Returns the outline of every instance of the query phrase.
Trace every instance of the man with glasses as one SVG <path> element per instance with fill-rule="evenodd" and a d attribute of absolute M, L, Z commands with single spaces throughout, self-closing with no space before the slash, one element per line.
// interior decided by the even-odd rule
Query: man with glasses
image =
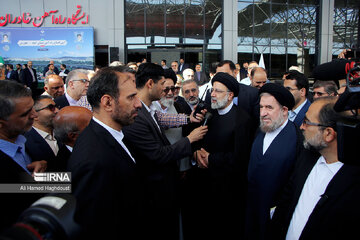
<path fill-rule="evenodd" d="M 190 114 L 194 109 L 194 108 L 199 102 L 199 89 L 197 84 L 195 80 L 187 80 L 182 83 L 181 91 L 184 98 L 186 102 L 186 104 L 182 104 L 185 110 L 186 115 L 187 114 Z"/>
<path fill-rule="evenodd" d="M 64 95 L 64 84 L 63 80 L 59 75 L 51 74 L 52 75 L 48 75 L 44 80 L 44 93 L 41 95 L 46 95 L 50 96 L 54 99 L 60 96 Z"/>
<path fill-rule="evenodd" d="M 337 96 L 338 94 L 338 88 L 335 83 L 334 81 L 328 81 L 316 80 L 313 86 L 313 92 L 312 90 L 313 98 L 314 100 L 321 97 L 330 96 Z"/>
<path fill-rule="evenodd" d="M 251 73 L 254 68 L 259 67 L 258 63 L 256 61 L 252 61 L 248 64 L 247 71 L 247 77 L 241 80 L 240 83 L 246 85 L 250 86 L 251 85 L 251 81 L 250 77 Z"/>
<path fill-rule="evenodd" d="M 58 97 L 54 100 L 59 109 L 66 106 L 81 106 L 81 102 L 80 100 L 83 96 L 86 97 L 87 90 L 90 82 L 88 78 L 88 71 L 84 69 L 75 69 L 70 72 L 67 77 L 66 82 L 66 93 L 63 95 Z"/>
<path fill-rule="evenodd" d="M 239 92 L 239 84 L 234 77 L 226 73 L 219 72 L 212 78 L 211 101 L 211 108 L 212 118 L 207 122 L 209 129 L 203 140 L 198 145 L 196 149 L 195 158 L 198 166 L 193 184 L 194 188 L 193 193 L 194 202 L 201 203 L 201 207 L 193 208 L 193 225 L 194 239 L 241 239 L 241 232 L 238 227 L 243 225 L 243 219 L 244 215 L 241 211 L 245 209 L 245 200 L 243 194 L 246 188 L 246 173 L 249 157 L 251 145 L 254 133 L 254 127 L 250 117 L 241 107 L 236 106 L 233 102 L 233 98 L 237 96 Z"/>
<path fill-rule="evenodd" d="M 271 214 L 270 210 L 277 205 L 281 191 L 289 179 L 293 167 L 302 145 L 301 133 L 294 123 L 288 120 L 288 111 L 293 108 L 295 102 L 293 96 L 287 89 L 282 86 L 272 83 L 267 83 L 259 90 L 260 98 L 260 128 L 261 132 L 258 133 L 252 145 L 249 165 L 248 170 L 248 184 L 245 231 L 245 239 L 266 239 L 266 234 Z"/>
<path fill-rule="evenodd" d="M 295 101 L 295 105 L 294 105 L 293 109 L 289 109 L 289 120 L 290 120 L 295 123 L 298 127 L 300 127 L 303 121 L 305 114 L 309 107 L 311 103 L 307 98 L 309 93 L 309 82 L 307 78 L 304 74 L 297 71 L 291 71 L 286 77 L 284 81 L 284 87 L 290 91 L 294 97 Z"/>
<path fill-rule="evenodd" d="M 282 200 L 276 208 L 270 227 L 272 235 L 267 239 L 354 239 L 358 234 L 360 207 L 359 203 L 360 193 L 360 169 L 358 165 L 348 164 L 347 161 L 354 161 L 358 163 L 359 157 L 355 154 L 339 162 L 338 149 L 339 142 L 337 122 L 345 122 L 350 120 L 354 123 L 359 124 L 359 118 L 355 116 L 347 116 L 343 113 L 335 112 L 334 107 L 338 97 L 322 97 L 312 103 L 300 128 L 304 136 L 304 145 L 307 149 L 299 158 L 291 180 L 287 185 L 282 196 Z"/>
<path fill-rule="evenodd" d="M 177 71 L 179 71 L 178 66 L 179 68 L 179 65 L 177 61 L 173 61 L 172 63 L 171 61 L 171 68 L 174 72 L 176 74 L 180 73 Z"/>
<path fill-rule="evenodd" d="M 38 116 L 34 118 L 34 122 L 32 127 L 29 131 L 24 134 L 27 140 L 25 145 L 29 154 L 33 161 L 38 161 L 43 160 L 47 161 L 47 171 L 54 171 L 57 169 L 53 169 L 55 158 L 57 154 L 59 149 L 59 145 L 53 134 L 53 121 L 58 111 L 58 109 L 55 104 L 51 96 L 44 95 L 39 97 L 35 100 L 34 109 Z"/>

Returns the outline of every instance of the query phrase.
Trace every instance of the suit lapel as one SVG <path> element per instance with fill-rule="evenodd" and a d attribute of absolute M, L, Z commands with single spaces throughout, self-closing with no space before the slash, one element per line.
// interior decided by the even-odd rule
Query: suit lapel
<path fill-rule="evenodd" d="M 53 151 L 49 145 L 43 137 L 33 128 L 32 128 L 30 133 L 33 137 L 33 139 L 32 140 L 37 143 L 43 147 L 42 151 L 45 152 L 49 153 L 52 157 L 55 157 L 55 155 Z M 30 138 L 29 140 L 31 141 Z"/>
<path fill-rule="evenodd" d="M 99 124 L 93 120 L 92 119 L 88 127 L 91 127 L 99 138 L 104 140 L 106 145 L 110 147 L 121 156 L 126 159 L 128 159 L 126 160 L 132 164 L 135 164 L 128 154 L 123 148 L 111 134 L 103 127 Z"/>
<path fill-rule="evenodd" d="M 159 126 L 155 123 L 155 122 L 151 115 L 144 106 L 140 109 L 139 114 L 143 115 L 146 120 L 152 127 L 153 128 L 155 129 L 158 134 L 158 135 L 162 140 L 165 144 L 170 145 L 170 144 L 161 126 L 157 127 Z M 160 129 L 158 128 L 160 127 Z"/>

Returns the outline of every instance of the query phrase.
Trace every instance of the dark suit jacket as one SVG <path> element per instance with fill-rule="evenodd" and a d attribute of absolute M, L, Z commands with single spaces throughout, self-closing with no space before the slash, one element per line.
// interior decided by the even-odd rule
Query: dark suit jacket
<path fill-rule="evenodd" d="M 322 197 L 316 205 L 307 222 L 300 236 L 300 240 L 311 239 L 355 239 L 358 234 L 360 210 L 359 200 L 360 198 L 360 167 L 344 164 L 329 183 L 324 194 L 327 197 Z M 304 185 L 312 169 L 319 158 L 319 154 L 306 150 L 300 157 L 294 173 L 285 190 L 282 196 L 282 200 L 278 205 L 275 211 L 270 227 L 272 239 L 285 239 L 286 234 L 294 211 L 296 207 Z"/>
<path fill-rule="evenodd" d="M 0 210 L 1 214 L 0 219 L 0 232 L 9 227 L 16 222 L 21 213 L 27 208 L 35 201 L 44 194 L 26 193 L 0 193 Z M 25 182 L 34 184 L 33 178 L 19 165 L 10 157 L 0 150 L 1 167 L 2 171 L 0 175 L 0 184 L 9 183 L 23 183 Z"/>
<path fill-rule="evenodd" d="M 72 188 L 74 196 L 77 198 L 77 204 L 75 212 L 75 221 L 81 225 L 84 231 L 81 239 L 111 239 L 113 235 L 118 239 L 135 239 L 139 229 L 135 230 L 140 220 L 138 213 L 139 207 L 138 203 L 140 196 L 138 195 L 139 187 L 137 183 L 136 166 L 134 162 L 122 147 L 107 130 L 93 120 L 91 120 L 89 124 L 80 135 L 77 140 L 68 163 L 68 169 L 72 174 Z"/>
<path fill-rule="evenodd" d="M 194 78 L 197 83 L 199 86 L 202 85 L 208 81 L 208 79 L 205 73 L 204 72 L 200 72 L 200 79 L 198 79 L 198 76 L 196 71 L 194 74 Z"/>
<path fill-rule="evenodd" d="M 69 106 L 70 105 L 65 95 L 65 94 L 63 95 L 58 97 L 54 99 L 54 101 L 58 107 L 60 109 L 66 106 Z"/>
<path fill-rule="evenodd" d="M 149 238 L 155 237 L 158 239 L 168 239 L 173 238 L 178 224 L 178 207 L 177 200 L 176 175 L 178 172 L 177 161 L 192 154 L 191 150 L 191 146 L 188 138 L 183 138 L 171 145 L 165 135 L 162 128 L 161 132 L 150 114 L 143 105 L 138 114 L 134 123 L 123 128 L 125 137 L 124 140 L 137 161 L 137 165 L 142 183 L 145 188 L 144 204 L 145 210 L 143 219 L 149 222 L 144 226 Z"/>
<path fill-rule="evenodd" d="M 301 109 L 297 115 L 296 116 L 293 122 L 299 127 L 300 127 L 304 119 L 306 113 L 311 104 L 311 103 L 308 99 L 305 104 Z"/>
<path fill-rule="evenodd" d="M 19 82 L 19 77 L 17 71 L 13 70 L 12 70 L 9 77 L 10 78 L 6 78 L 10 80 L 14 80 L 18 82 Z M 6 75 L 7 77 L 7 74 Z"/>
<path fill-rule="evenodd" d="M 66 172 L 69 158 L 70 158 L 71 154 L 71 153 L 68 148 L 67 148 L 65 144 L 62 144 L 62 145 L 59 149 L 57 156 L 55 158 L 54 165 L 54 169 L 56 169 L 56 171 L 62 172 Z"/>
<path fill-rule="evenodd" d="M 24 136 L 25 136 L 27 140 L 25 144 L 26 150 L 29 155 L 33 161 L 46 160 L 48 164 L 47 169 L 47 171 L 53 171 L 54 164 L 55 158 L 56 157 L 54 153 L 49 145 L 43 137 L 33 128 L 31 128 L 31 130 L 25 133 Z M 58 143 L 59 147 L 60 149 L 61 144 Z"/>
<path fill-rule="evenodd" d="M 32 89 L 36 89 L 37 87 L 38 82 L 36 72 L 36 70 L 32 68 L 34 74 L 35 80 L 35 82 L 33 82 L 33 78 L 31 73 L 29 69 L 27 68 L 26 68 L 22 70 L 21 75 L 22 79 L 21 80 L 22 84 L 23 84 L 31 88 Z"/>
<path fill-rule="evenodd" d="M 43 75 L 44 77 L 46 73 L 49 69 L 49 65 L 51 64 L 49 64 L 44 68 L 43 73 Z M 56 66 L 55 66 L 54 70 L 55 74 L 59 75 L 60 72 Z"/>
<path fill-rule="evenodd" d="M 176 74 L 182 74 L 183 70 L 187 69 L 188 67 L 189 69 L 189 64 L 185 63 L 182 65 L 182 69 L 181 66 L 181 65 L 179 62 L 178 73 Z"/>
<path fill-rule="evenodd" d="M 270 208 L 277 205 L 281 192 L 289 179 L 296 161 L 297 153 L 302 150 L 302 140 L 300 131 L 293 122 L 289 121 L 282 130 L 275 138 L 270 145 L 264 155 L 263 152 L 263 145 L 265 133 L 260 132 L 255 139 L 252 146 L 248 172 L 248 187 L 246 223 L 246 239 L 264 239 L 270 217 Z"/>

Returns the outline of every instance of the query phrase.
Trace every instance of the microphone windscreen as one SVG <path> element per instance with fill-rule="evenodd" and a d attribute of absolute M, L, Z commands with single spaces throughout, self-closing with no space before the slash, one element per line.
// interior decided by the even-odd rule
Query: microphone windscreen
<path fill-rule="evenodd" d="M 206 125 L 208 120 L 212 118 L 212 116 L 213 116 L 211 112 L 206 112 L 204 117 L 204 121 L 203 126 L 205 126 Z"/>
<path fill-rule="evenodd" d="M 335 80 L 346 79 L 346 64 L 347 64 L 352 62 L 344 59 L 336 59 L 336 60 L 316 66 L 313 71 L 313 77 L 317 80 Z"/>

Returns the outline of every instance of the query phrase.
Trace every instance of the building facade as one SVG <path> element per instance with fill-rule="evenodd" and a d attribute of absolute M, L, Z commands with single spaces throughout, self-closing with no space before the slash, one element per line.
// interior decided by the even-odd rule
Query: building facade
<path fill-rule="evenodd" d="M 159 63 L 163 59 L 167 60 L 167 64 L 170 68 L 170 62 L 182 58 L 193 67 L 198 63 L 202 64 L 204 69 L 208 70 L 210 63 L 226 59 L 241 63 L 246 61 L 259 60 L 262 53 L 268 74 L 272 78 L 278 78 L 291 66 L 296 65 L 309 75 L 316 64 L 329 61 L 343 49 L 359 45 L 359 16 L 360 2 L 356 0 L 201 0 L 98 0 L 26 0 L 10 1 L 0 0 L 1 5 L 0 14 L 0 27 L 8 13 L 13 16 L 12 21 L 1 27 L 35 27 L 34 25 L 14 20 L 14 16 L 32 16 L 38 22 L 42 20 L 41 27 L 76 27 L 89 26 L 94 28 L 94 38 L 95 64 L 104 66 L 115 60 L 126 62 L 132 61 L 139 62 L 143 57 L 149 61 Z M 57 10 L 57 14 L 70 18 L 76 16 L 78 5 L 88 16 L 87 21 L 55 23 L 51 15 L 44 17 L 46 12 Z"/>

